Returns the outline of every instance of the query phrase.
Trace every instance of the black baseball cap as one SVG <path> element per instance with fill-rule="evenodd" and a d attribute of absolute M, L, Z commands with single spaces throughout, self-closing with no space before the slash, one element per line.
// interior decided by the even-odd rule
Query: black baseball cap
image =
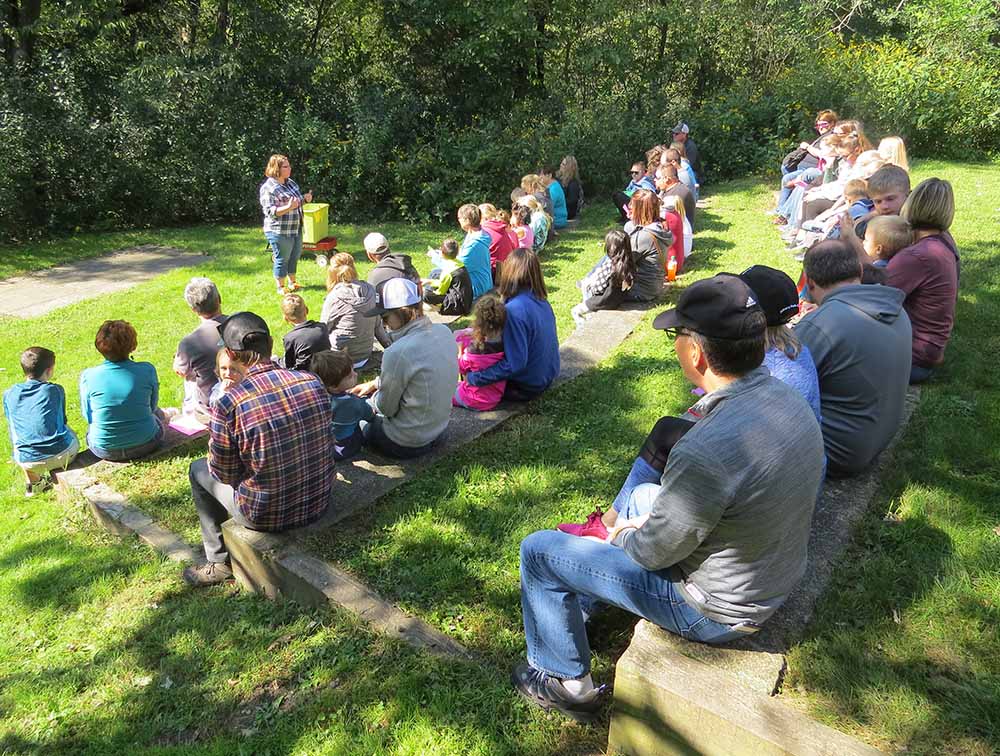
<path fill-rule="evenodd" d="M 736 340 L 762 335 L 766 326 L 760 316 L 762 310 L 754 293 L 740 277 L 734 274 L 721 273 L 711 278 L 699 280 L 687 287 L 680 296 L 676 307 L 660 314 L 653 320 L 653 327 L 660 330 L 685 329 L 713 339 Z"/>
<path fill-rule="evenodd" d="M 267 323 L 257 314 L 247 311 L 235 313 L 224 320 L 219 327 L 219 334 L 225 347 L 234 351 L 253 351 L 263 355 L 269 352 L 270 333 Z"/>
<path fill-rule="evenodd" d="M 751 288 L 765 314 L 768 326 L 786 325 L 797 313 L 799 308 L 799 295 L 794 281 L 783 271 L 763 265 L 754 265 L 741 273 L 739 277 Z"/>

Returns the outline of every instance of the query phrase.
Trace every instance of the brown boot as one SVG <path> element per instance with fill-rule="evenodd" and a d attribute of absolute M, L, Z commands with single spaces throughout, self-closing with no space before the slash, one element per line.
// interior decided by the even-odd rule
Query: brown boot
<path fill-rule="evenodd" d="M 235 575 L 228 563 L 222 563 L 208 562 L 200 566 L 192 566 L 185 569 L 183 573 L 184 580 L 189 584 L 196 587 L 201 587 L 219 584 L 233 580 Z"/>

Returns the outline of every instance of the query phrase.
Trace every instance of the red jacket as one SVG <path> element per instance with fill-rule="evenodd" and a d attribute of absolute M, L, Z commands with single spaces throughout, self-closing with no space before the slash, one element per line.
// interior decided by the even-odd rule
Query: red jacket
<path fill-rule="evenodd" d="M 673 241 L 669 250 L 668 257 L 664 264 L 668 263 L 670 255 L 674 257 L 677 263 L 677 273 L 681 271 L 684 261 L 684 235 L 683 222 L 679 214 L 673 211 L 667 210 L 663 223 L 670 231 L 673 237 Z"/>
<path fill-rule="evenodd" d="M 483 220 L 480 227 L 490 236 L 489 248 L 491 261 L 491 266 L 495 269 L 498 262 L 502 263 L 518 244 L 512 242 L 507 224 L 500 220 Z"/>

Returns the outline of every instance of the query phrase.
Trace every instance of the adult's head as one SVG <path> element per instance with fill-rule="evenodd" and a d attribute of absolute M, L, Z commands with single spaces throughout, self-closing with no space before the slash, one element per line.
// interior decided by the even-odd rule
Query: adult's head
<path fill-rule="evenodd" d="M 529 290 L 540 299 L 547 300 L 547 292 L 538 257 L 532 250 L 524 248 L 519 248 L 512 251 L 503 264 L 499 283 L 497 289 L 502 300 L 506 302 L 522 291 Z"/>
<path fill-rule="evenodd" d="M 668 149 L 672 150 L 677 152 L 680 158 L 687 159 L 686 149 L 683 143 L 675 141 L 670 144 Z"/>
<path fill-rule="evenodd" d="M 559 169 L 557 173 L 557 177 L 563 185 L 567 185 L 574 180 L 579 180 L 579 172 L 578 163 L 575 157 L 571 155 L 567 155 L 561 161 Z"/>
<path fill-rule="evenodd" d="M 382 234 L 377 232 L 373 232 L 366 235 L 363 242 L 366 253 L 370 261 L 377 262 L 387 255 L 391 253 L 390 247 L 386 237 Z"/>
<path fill-rule="evenodd" d="M 681 121 L 672 130 L 673 141 L 683 144 L 687 141 L 689 132 L 689 126 L 685 122 Z"/>
<path fill-rule="evenodd" d="M 659 173 L 665 183 L 667 188 L 676 184 L 679 183 L 679 175 L 676 165 L 668 162 L 666 163 L 661 162 Z M 664 154 L 664 160 L 667 159 Z"/>
<path fill-rule="evenodd" d="M 921 182 L 908 197 L 900 212 L 901 217 L 908 222 L 915 233 L 925 232 L 938 233 L 950 229 L 954 215 L 954 195 L 950 182 L 937 178 L 930 178 Z"/>
<path fill-rule="evenodd" d="M 184 291 L 185 300 L 194 313 L 203 318 L 213 318 L 221 313 L 221 296 L 215 284 L 209 279 L 205 277 L 194 277 L 187 284 Z"/>
<path fill-rule="evenodd" d="M 698 281 L 686 288 L 678 300 L 677 306 L 658 315 L 653 324 L 654 328 L 672 332 L 675 337 L 675 351 L 685 376 L 697 386 L 712 390 L 752 371 L 762 364 L 764 357 L 766 318 L 752 291 L 739 276 L 724 273 Z"/>
<path fill-rule="evenodd" d="M 662 155 L 668 148 L 664 145 L 656 145 L 646 152 L 646 164 L 648 171 L 653 172 L 661 164 Z"/>
<path fill-rule="evenodd" d="M 889 136 L 884 138 L 879 142 L 878 151 L 882 156 L 886 163 L 899 167 L 906 171 L 910 170 L 906 148 L 903 139 L 897 136 Z"/>
<path fill-rule="evenodd" d="M 46 380 L 54 369 L 55 361 L 55 353 L 45 347 L 33 346 L 23 351 L 20 356 L 20 363 L 23 373 L 26 378 L 37 380 Z"/>
<path fill-rule="evenodd" d="M 478 206 L 474 204 L 469 203 L 461 206 L 457 212 L 457 217 L 460 227 L 464 230 L 476 229 L 480 227 L 481 219 L 481 214 Z"/>
<path fill-rule="evenodd" d="M 273 154 L 269 159 L 265 171 L 265 176 L 275 179 L 282 183 L 291 175 L 291 165 L 287 156 L 280 154 Z"/>
<path fill-rule="evenodd" d="M 629 172 L 632 181 L 637 182 L 646 174 L 646 167 L 644 162 L 640 160 L 633 163 Z"/>
<path fill-rule="evenodd" d="M 376 296 L 376 304 L 374 312 L 381 316 L 383 324 L 389 331 L 397 331 L 413 321 L 424 316 L 422 298 L 418 288 L 414 282 L 404 278 L 394 278 L 386 281 L 380 288 Z"/>
<path fill-rule="evenodd" d="M 637 226 L 646 226 L 659 221 L 660 217 L 660 201 L 658 197 L 655 193 L 645 189 L 640 189 L 633 194 L 630 200 L 631 219 Z"/>
<path fill-rule="evenodd" d="M 827 109 L 818 112 L 814 122 L 814 129 L 821 135 L 826 134 L 837 125 L 839 118 L 835 111 Z"/>
<path fill-rule="evenodd" d="M 832 130 L 833 135 L 848 136 L 853 136 L 857 138 L 860 152 L 872 149 L 872 144 L 865 134 L 863 125 L 860 121 L 854 120 L 848 120 L 844 121 L 839 121 Z"/>
<path fill-rule="evenodd" d="M 131 324 L 123 320 L 107 320 L 100 326 L 95 339 L 95 347 L 106 359 L 112 362 L 120 362 L 128 359 L 137 346 L 137 332 Z"/>
<path fill-rule="evenodd" d="M 787 324 L 799 311 L 799 297 L 795 283 L 785 272 L 763 265 L 755 265 L 740 273 L 740 278 L 749 286 L 756 296 L 756 300 L 765 314 L 767 326 L 765 341 L 765 349 L 783 351 L 790 359 L 796 359 L 800 351 L 800 344 Z"/>
<path fill-rule="evenodd" d="M 821 304 L 828 295 L 842 286 L 861 283 L 862 265 L 853 248 L 842 240 L 825 240 L 813 246 L 804 256 L 804 270 L 808 289 L 815 302 Z"/>
<path fill-rule="evenodd" d="M 219 327 L 220 336 L 230 358 L 245 369 L 270 359 L 273 343 L 267 323 L 257 314 L 245 310 L 229 316 Z"/>
<path fill-rule="evenodd" d="M 545 184 L 551 183 L 555 177 L 555 169 L 552 165 L 546 164 L 538 168 L 538 174 Z"/>
<path fill-rule="evenodd" d="M 885 165 L 873 173 L 868 180 L 867 187 L 869 197 L 874 204 L 874 209 L 877 215 L 895 215 L 899 213 L 910 192 L 910 180 L 908 172 L 902 168 L 895 165 Z"/>
<path fill-rule="evenodd" d="M 351 283 L 359 280 L 354 261 L 353 256 L 345 252 L 339 252 L 331 258 L 328 264 L 326 287 L 328 292 L 339 283 Z"/>

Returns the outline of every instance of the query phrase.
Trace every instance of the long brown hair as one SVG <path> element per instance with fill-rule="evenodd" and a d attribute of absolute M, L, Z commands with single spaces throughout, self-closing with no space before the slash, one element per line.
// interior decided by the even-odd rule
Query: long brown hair
<path fill-rule="evenodd" d="M 538 257 L 534 252 L 528 249 L 519 248 L 512 251 L 503 264 L 499 283 L 497 289 L 503 301 L 507 302 L 523 289 L 530 289 L 534 295 L 540 299 L 547 300 L 547 292 Z"/>
<path fill-rule="evenodd" d="M 633 194 L 630 202 L 631 218 L 634 223 L 639 226 L 646 226 L 658 221 L 660 218 L 660 200 L 656 194 L 648 190 L 640 189 Z"/>

